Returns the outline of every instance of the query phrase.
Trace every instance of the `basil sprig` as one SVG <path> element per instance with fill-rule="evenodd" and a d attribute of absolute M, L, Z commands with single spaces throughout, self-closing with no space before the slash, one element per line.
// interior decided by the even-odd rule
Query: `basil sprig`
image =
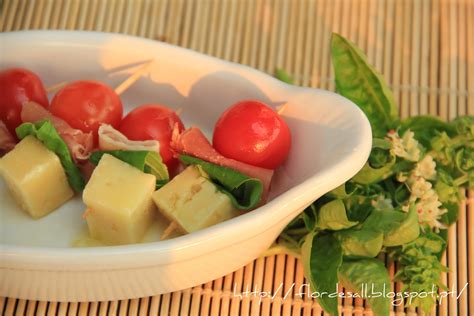
<path fill-rule="evenodd" d="M 463 116 L 449 122 L 430 116 L 418 116 L 400 120 L 392 94 L 382 76 L 369 64 L 361 51 L 352 43 L 338 34 L 333 34 L 331 46 L 337 92 L 355 103 L 368 116 L 374 135 L 372 151 L 367 163 L 354 178 L 315 201 L 290 223 L 280 235 L 275 248 L 268 251 L 274 254 L 283 249 L 301 256 L 305 269 L 305 276 L 310 282 L 311 290 L 319 292 L 318 301 L 326 312 L 332 315 L 338 315 L 337 295 L 320 295 L 335 292 L 337 282 L 363 296 L 365 284 L 379 292 L 390 285 L 387 270 L 382 262 L 377 258 L 380 253 L 387 253 L 400 267 L 395 279 L 405 283 L 406 290 L 421 293 L 444 287 L 441 280 L 441 273 L 447 270 L 440 261 L 446 245 L 448 226 L 456 221 L 458 216 L 458 203 L 466 197 L 460 195 L 460 188 L 474 188 L 474 116 Z M 389 315 L 390 298 L 381 296 L 366 297 L 375 315 Z M 436 302 L 436 296 L 418 297 L 412 301 L 412 306 L 422 308 L 427 314 Z M 274 76 L 288 83 L 289 77 L 280 68 Z M 413 192 L 415 184 L 424 187 L 423 200 Z M 427 216 L 434 208 L 438 213 L 437 219 Z"/>

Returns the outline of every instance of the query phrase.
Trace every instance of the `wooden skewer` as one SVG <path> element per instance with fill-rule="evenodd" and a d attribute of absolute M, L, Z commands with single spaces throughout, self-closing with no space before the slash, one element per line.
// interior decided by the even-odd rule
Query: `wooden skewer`
<path fill-rule="evenodd" d="M 54 93 L 58 91 L 66 85 L 69 83 L 67 81 L 63 81 L 47 88 L 46 91 L 48 93 Z"/>
<path fill-rule="evenodd" d="M 178 227 L 178 226 L 177 222 L 173 221 L 168 226 L 164 231 L 162 235 L 160 236 L 160 240 L 164 240 L 168 238 Z"/>
<path fill-rule="evenodd" d="M 288 107 L 288 103 L 285 103 L 285 104 L 277 108 L 277 112 L 279 116 L 280 114 L 280 117 L 287 108 Z"/>
<path fill-rule="evenodd" d="M 175 112 L 178 116 L 182 116 L 181 115 L 183 111 L 183 108 L 181 107 L 182 108 L 178 108 Z"/>
<path fill-rule="evenodd" d="M 92 209 L 91 208 L 87 208 L 82 215 L 82 218 L 85 219 L 86 219 L 86 218 L 92 211 Z"/>
<path fill-rule="evenodd" d="M 129 77 L 117 87 L 115 88 L 115 92 L 119 95 L 121 94 L 137 81 L 150 67 L 154 60 L 153 59 L 149 61 L 149 62 L 145 64 L 136 71 Z"/>
<path fill-rule="evenodd" d="M 117 94 L 120 95 L 136 82 L 150 67 L 154 61 L 153 59 L 143 65 L 139 68 L 131 75 L 124 81 L 114 89 Z M 58 91 L 69 83 L 68 81 L 64 81 L 59 83 L 58 83 L 47 88 L 46 89 L 47 93 L 54 93 Z"/>

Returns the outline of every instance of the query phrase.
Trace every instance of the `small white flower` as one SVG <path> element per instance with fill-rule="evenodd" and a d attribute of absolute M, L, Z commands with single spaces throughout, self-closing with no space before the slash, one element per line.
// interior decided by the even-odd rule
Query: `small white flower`
<path fill-rule="evenodd" d="M 443 204 L 438 200 L 438 197 L 435 193 L 428 198 L 419 200 L 415 205 L 416 210 L 418 215 L 419 223 L 423 225 L 427 225 L 436 230 L 440 228 L 445 228 L 443 224 L 439 220 L 440 217 L 448 211 L 446 209 L 442 209 L 439 207 Z"/>
<path fill-rule="evenodd" d="M 393 210 L 393 204 L 391 199 L 390 198 L 386 198 L 382 195 L 379 195 L 377 198 L 371 201 L 371 205 L 375 208 L 381 210 Z"/>
<path fill-rule="evenodd" d="M 387 135 L 390 140 L 392 145 L 391 152 L 395 155 L 402 158 L 412 161 L 419 161 L 421 152 L 418 141 L 414 139 L 414 133 L 408 129 L 401 138 L 396 131 L 390 131 Z"/>
<path fill-rule="evenodd" d="M 434 192 L 434 190 L 432 190 L 432 184 L 424 179 L 425 178 L 417 178 L 412 182 L 414 183 L 410 183 L 410 188 L 411 192 L 410 201 L 413 202 L 417 200 L 418 199 L 425 199 L 432 195 Z"/>
<path fill-rule="evenodd" d="M 431 155 L 425 155 L 425 156 L 422 160 L 418 162 L 414 171 L 414 175 L 417 177 L 421 177 L 428 180 L 434 180 L 436 177 L 436 164 Z"/>
<path fill-rule="evenodd" d="M 417 177 L 412 173 L 407 182 L 406 182 L 411 192 L 408 204 L 402 207 L 402 211 L 408 212 L 410 205 L 415 204 L 415 208 L 418 215 L 419 222 L 422 226 L 427 225 L 433 229 L 437 230 L 445 227 L 439 220 L 442 215 L 448 210 L 440 208 L 442 205 L 436 192 L 432 187 L 432 184 L 428 181 L 421 177 Z"/>

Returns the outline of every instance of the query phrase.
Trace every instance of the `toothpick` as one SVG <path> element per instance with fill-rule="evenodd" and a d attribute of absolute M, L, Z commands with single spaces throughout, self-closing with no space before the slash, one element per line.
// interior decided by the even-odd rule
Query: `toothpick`
<path fill-rule="evenodd" d="M 288 103 L 285 103 L 285 104 L 279 107 L 278 106 L 277 113 L 277 114 L 282 115 L 285 110 L 287 109 L 288 105 Z"/>
<path fill-rule="evenodd" d="M 169 225 L 164 231 L 162 235 L 160 236 L 160 240 L 164 240 L 166 239 L 178 228 L 178 224 L 174 221 L 169 224 Z"/>
<path fill-rule="evenodd" d="M 118 86 L 115 88 L 115 92 L 119 95 L 121 94 L 137 81 L 149 68 L 153 62 L 155 60 L 150 60 L 150 61 L 146 63 L 139 68 L 131 75 L 124 81 Z M 55 93 L 61 89 L 69 83 L 68 81 L 64 81 L 59 83 L 58 83 L 46 88 L 46 92 L 49 93 Z"/>
<path fill-rule="evenodd" d="M 154 60 L 151 60 L 138 69 L 130 76 L 117 87 L 115 88 L 115 92 L 119 95 L 121 94 L 137 81 L 150 67 Z"/>
<path fill-rule="evenodd" d="M 91 208 L 87 208 L 82 215 L 82 218 L 85 219 L 86 219 L 86 218 L 92 211 L 92 209 Z"/>
<path fill-rule="evenodd" d="M 63 81 L 47 88 L 46 87 L 46 92 L 49 93 L 55 93 L 61 89 L 69 83 L 68 81 Z"/>

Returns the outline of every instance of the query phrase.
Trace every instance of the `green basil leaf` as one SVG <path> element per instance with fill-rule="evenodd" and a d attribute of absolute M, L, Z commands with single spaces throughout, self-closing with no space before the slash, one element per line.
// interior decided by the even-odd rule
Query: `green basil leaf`
<path fill-rule="evenodd" d="M 338 187 L 327 193 L 330 196 L 337 198 L 344 199 L 342 198 L 347 198 L 354 194 L 357 189 L 357 186 L 353 183 L 349 181 L 344 183 Z"/>
<path fill-rule="evenodd" d="M 372 66 L 368 64 L 365 56 L 355 45 L 340 35 L 333 32 L 331 44 L 332 60 L 335 74 L 336 86 L 336 90 L 342 95 L 357 104 L 367 116 L 371 124 L 374 137 L 384 137 L 390 129 L 394 128 L 398 119 L 397 107 L 394 101 L 392 93 L 385 82 L 383 78 Z"/>
<path fill-rule="evenodd" d="M 16 132 L 19 139 L 22 139 L 30 135 L 35 137 L 42 142 L 45 147 L 54 152 L 60 160 L 61 164 L 64 169 L 71 187 L 76 192 L 81 192 L 84 188 L 85 182 L 79 169 L 75 164 L 67 146 L 54 127 L 52 123 L 48 120 L 31 123 L 24 123 L 17 127 Z"/>
<path fill-rule="evenodd" d="M 311 290 L 319 293 L 318 301 L 322 308 L 329 314 L 334 316 L 338 315 L 338 271 L 342 263 L 343 253 L 340 243 L 337 239 L 330 235 L 319 236 L 313 233 L 307 235 L 301 251 L 305 277 L 310 283 Z"/>
<path fill-rule="evenodd" d="M 440 236 L 434 233 L 430 232 L 420 235 L 414 242 L 417 246 L 418 247 L 422 247 L 427 251 L 432 254 L 434 254 L 439 257 L 437 258 L 441 260 L 441 256 L 445 249 L 446 245 L 446 241 Z"/>
<path fill-rule="evenodd" d="M 397 227 L 386 234 L 383 241 L 383 245 L 389 247 L 401 245 L 408 243 L 414 240 L 419 237 L 420 231 L 420 226 L 418 220 L 418 215 L 414 206 L 412 206 L 403 222 Z"/>
<path fill-rule="evenodd" d="M 474 148 L 465 147 L 461 147 L 463 148 L 458 149 L 455 155 L 455 165 L 459 172 L 463 174 L 474 174 Z"/>
<path fill-rule="evenodd" d="M 353 258 L 360 257 L 376 257 L 379 253 L 381 251 L 384 238 L 383 233 L 376 231 L 368 229 L 364 229 L 360 230 L 356 229 L 349 229 L 334 233 L 334 235 L 341 243 L 344 252 L 344 256 Z"/>
<path fill-rule="evenodd" d="M 394 211 L 385 210 L 383 211 L 374 209 L 364 222 L 362 224 L 362 229 L 368 229 L 382 232 L 386 234 L 395 229 L 399 227 L 406 217 L 406 214 L 402 212 L 394 210 Z"/>
<path fill-rule="evenodd" d="M 360 195 L 353 195 L 343 200 L 345 205 L 347 217 L 351 221 L 363 222 L 370 214 L 374 208 L 371 202 L 372 200 L 371 198 L 366 196 Z"/>
<path fill-rule="evenodd" d="M 464 135 L 469 137 L 472 139 L 474 136 L 474 116 L 470 115 L 471 116 L 467 115 L 468 116 L 462 116 L 458 117 L 449 123 L 456 130 L 459 135 Z"/>
<path fill-rule="evenodd" d="M 409 129 L 414 133 L 416 141 L 417 140 L 426 148 L 431 149 L 431 140 L 440 132 L 446 132 L 450 136 L 454 136 L 456 132 L 454 127 L 448 123 L 442 120 L 438 117 L 427 115 L 417 116 L 407 118 L 402 121 L 400 125 L 399 134 L 402 135 Z"/>
<path fill-rule="evenodd" d="M 97 165 L 104 154 L 109 154 L 127 163 L 141 171 L 147 173 L 154 175 L 156 178 L 156 189 L 160 188 L 169 181 L 169 176 L 168 171 L 166 165 L 162 162 L 162 158 L 157 152 L 149 151 L 137 151 L 115 150 L 110 151 L 97 151 L 92 154 L 89 160 L 93 163 Z"/>
<path fill-rule="evenodd" d="M 320 208 L 318 220 L 317 227 L 321 229 L 338 230 L 349 228 L 358 224 L 358 222 L 348 220 L 344 203 L 338 199 L 325 204 Z"/>
<path fill-rule="evenodd" d="M 409 199 L 410 195 L 411 194 L 406 185 L 398 185 L 393 194 L 394 200 L 398 205 L 404 205 L 407 200 Z"/>
<path fill-rule="evenodd" d="M 279 80 L 289 84 L 293 84 L 294 82 L 293 78 L 282 69 L 280 68 L 276 68 L 275 71 L 275 78 L 279 79 Z"/>
<path fill-rule="evenodd" d="M 430 143 L 430 147 L 432 150 L 430 153 L 437 162 L 445 166 L 450 166 L 454 163 L 455 147 L 455 143 L 451 137 L 445 132 L 438 132 L 436 136 L 431 139 Z"/>
<path fill-rule="evenodd" d="M 459 188 L 450 174 L 450 172 L 441 168 L 437 168 L 438 176 L 434 188 L 438 196 L 440 201 L 444 204 L 456 204 L 460 202 L 463 198 L 460 194 Z"/>
<path fill-rule="evenodd" d="M 367 300 L 375 316 L 385 316 L 390 314 L 390 299 L 386 293 L 390 291 L 390 278 L 384 265 L 380 260 L 374 259 L 363 259 L 353 261 L 343 262 L 339 270 L 339 279 L 344 286 L 354 292 L 358 293 L 363 297 L 367 296 Z"/>
<path fill-rule="evenodd" d="M 456 203 L 443 203 L 443 205 L 442 205 L 447 211 L 446 213 L 442 215 L 441 220 L 441 222 L 446 223 L 444 224 L 450 225 L 454 224 L 457 220 L 459 215 L 459 205 Z"/>
<path fill-rule="evenodd" d="M 370 155 L 369 160 L 363 167 L 354 177 L 352 180 L 353 181 L 360 184 L 370 184 L 378 182 L 387 178 L 393 174 L 393 168 L 396 162 L 396 158 L 390 151 L 390 143 L 383 139 L 374 139 L 372 145 L 372 150 Z"/>
<path fill-rule="evenodd" d="M 250 210 L 255 208 L 258 204 L 260 202 L 263 190 L 263 185 L 259 179 L 251 178 L 235 170 L 210 163 L 197 158 L 185 155 L 180 155 L 179 159 L 185 164 L 199 165 L 209 176 L 211 180 L 227 194 L 236 208 L 240 210 Z"/>
<path fill-rule="evenodd" d="M 318 219 L 317 212 L 317 210 L 314 204 L 312 204 L 301 214 L 304 216 L 302 216 L 305 226 L 308 231 L 314 231 L 316 227 Z"/>

